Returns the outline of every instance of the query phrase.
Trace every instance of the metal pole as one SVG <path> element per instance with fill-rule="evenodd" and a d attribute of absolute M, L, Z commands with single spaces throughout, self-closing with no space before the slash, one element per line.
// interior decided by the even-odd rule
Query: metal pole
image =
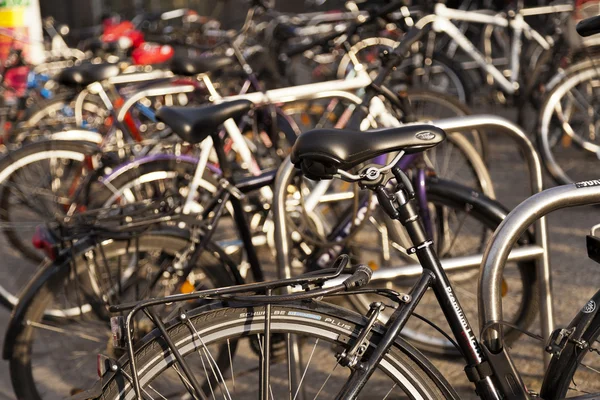
<path fill-rule="evenodd" d="M 286 279 L 292 276 L 290 255 L 289 252 L 291 239 L 286 226 L 286 200 L 287 188 L 293 178 L 294 167 L 288 156 L 283 162 L 278 171 L 275 181 L 275 195 L 273 201 L 274 223 L 274 237 L 276 252 L 277 270 L 279 279 Z M 289 335 L 286 339 L 288 342 L 288 357 L 290 365 L 289 383 L 290 397 L 294 395 L 301 381 L 302 373 L 302 361 L 299 341 L 297 335 Z M 305 400 L 304 390 L 300 390 L 295 398 L 299 400 Z"/>
<path fill-rule="evenodd" d="M 600 202 L 600 186 L 577 187 L 575 183 L 548 189 L 529 198 L 517 206 L 500 225 L 489 242 L 484 254 L 483 268 L 481 269 L 479 289 L 479 304 L 480 326 L 482 328 L 496 321 L 502 321 L 501 285 L 503 269 L 509 252 L 518 239 L 533 222 L 543 220 L 545 215 L 556 210 L 569 207 L 592 204 Z M 487 330 L 484 339 L 484 344 L 492 351 L 500 351 L 502 344 L 502 331 L 498 326 L 494 326 Z M 550 293 L 547 293 L 546 303 L 551 304 Z M 543 308 L 541 312 L 551 312 L 551 308 Z M 547 262 L 547 258 L 542 261 Z"/>
<path fill-rule="evenodd" d="M 542 167 L 541 162 L 533 144 L 521 129 L 515 124 L 503 118 L 491 115 L 478 115 L 473 116 L 440 120 L 432 122 L 437 126 L 443 129 L 448 130 L 463 128 L 490 128 L 507 134 L 517 143 L 525 157 L 528 166 L 531 189 L 534 194 L 542 191 L 543 185 Z M 537 275 L 538 279 L 541 327 L 542 336 L 547 339 L 553 330 L 553 309 L 551 289 L 551 273 L 549 259 L 549 253 L 547 225 L 545 217 L 540 217 L 535 224 L 535 234 L 536 244 L 543 248 L 543 252 L 536 261 Z M 483 317 L 483 295 L 480 284 L 480 306 L 479 310 L 480 322 Z M 550 355 L 544 351 L 544 363 L 549 363 Z M 501 296 L 493 300 L 494 303 L 501 303 Z M 500 296 L 500 292 L 495 292 L 494 295 Z M 480 273 L 483 280 L 483 268 Z M 493 301 L 490 297 L 486 301 Z M 499 315 L 501 321 L 502 316 Z"/>

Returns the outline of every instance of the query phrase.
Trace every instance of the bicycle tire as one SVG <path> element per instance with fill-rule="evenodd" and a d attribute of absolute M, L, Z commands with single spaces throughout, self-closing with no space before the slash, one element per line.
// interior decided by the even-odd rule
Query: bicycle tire
<path fill-rule="evenodd" d="M 317 302 L 272 305 L 271 337 L 280 337 L 283 342 L 292 336 L 302 335 L 299 340 L 305 347 L 315 338 L 314 353 L 319 339 L 326 342 L 325 349 L 329 352 L 339 345 L 347 348 L 349 339 L 355 336 L 366 322 L 365 318 L 333 305 Z M 186 323 L 175 321 L 168 327 L 169 334 L 182 356 L 188 356 L 195 351 L 195 337 L 202 337 L 202 349 L 207 352 L 210 346 L 220 341 L 229 343 L 233 341 L 237 343 L 238 351 L 245 338 L 260 335 L 264 328 L 264 306 L 257 306 L 233 308 L 222 308 L 215 305 L 187 312 L 185 317 L 194 327 L 192 331 Z M 454 391 L 432 364 L 406 342 L 398 338 L 379 366 L 395 385 L 391 387 L 410 388 L 410 398 L 425 398 L 438 399 L 459 398 Z M 155 392 L 157 379 L 172 363 L 172 357 L 162 338 L 155 331 L 142 342 L 136 352 L 137 371 L 151 371 L 141 374 L 142 388 L 145 381 L 153 380 Z M 102 382 L 102 394 L 97 398 L 106 400 L 131 398 L 132 392 L 131 385 L 124 384 L 124 374 L 118 372 L 104 378 Z M 313 393 L 329 395 L 338 380 L 336 375 L 329 375 L 322 387 L 317 387 L 324 380 L 313 373 L 308 379 L 300 381 L 302 386 L 309 381 L 304 389 L 312 398 Z M 278 377 L 271 380 L 269 387 L 270 393 L 278 393 L 280 388 L 280 363 L 272 363 L 271 376 Z M 237 390 L 233 397 L 229 389 L 230 398 L 256 398 L 256 387 L 252 381 L 252 386 L 238 396 Z M 374 348 L 383 331 L 381 326 L 375 326 L 372 336 L 368 340 L 369 349 Z M 369 383 L 364 392 L 371 396 L 375 394 L 372 390 L 384 393 L 390 386 L 374 388 Z M 239 374 L 240 378 L 235 377 L 234 387 L 242 385 L 244 391 L 247 375 Z M 317 355 L 320 373 L 329 360 L 321 356 L 320 348 Z M 227 376 L 227 370 L 224 375 L 221 371 L 228 361 L 234 370 L 232 359 L 220 364 L 214 361 L 223 378 Z M 123 371 L 130 375 L 130 364 L 123 358 L 120 362 Z M 377 372 L 371 379 L 380 383 Z M 312 356 L 307 362 L 306 372 L 311 364 Z M 236 363 L 235 369 L 240 369 L 245 365 Z M 222 386 L 226 386 L 228 378 L 224 378 Z M 288 352 L 282 349 L 280 358 Z M 248 364 L 247 355 L 243 361 Z"/>
<path fill-rule="evenodd" d="M 9 325 L 19 327 L 11 349 L 12 353 L 9 359 L 11 379 L 17 398 L 34 400 L 69 396 L 65 390 L 78 391 L 87 387 L 76 386 L 69 388 L 64 386 L 70 384 L 83 386 L 86 379 L 91 384 L 96 377 L 94 363 L 97 352 L 81 355 L 89 348 L 87 343 L 78 336 L 71 335 L 70 332 L 83 332 L 90 336 L 110 337 L 110 325 L 106 319 L 90 320 L 92 312 L 84 310 L 85 305 L 80 307 L 84 314 L 74 312 L 64 307 L 60 308 L 61 318 L 48 318 L 49 310 L 70 284 L 65 284 L 64 274 L 55 274 L 45 281 L 21 315 L 23 319 L 19 321 L 11 321 Z M 133 251 L 146 252 L 155 251 L 161 254 L 173 255 L 191 246 L 190 238 L 185 231 L 173 230 L 161 230 L 144 233 L 137 242 L 125 240 L 105 240 L 102 245 L 106 259 L 128 255 Z M 220 264 L 210 264 L 211 260 L 222 261 L 223 254 L 213 245 L 209 245 L 206 252 L 202 256 L 201 268 L 195 270 L 204 272 L 210 287 L 230 286 L 239 283 L 227 269 Z M 77 276 L 87 274 L 86 254 L 98 246 L 92 246 L 75 254 L 72 259 L 77 261 Z M 53 334 L 50 329 L 65 329 L 61 327 L 70 328 L 68 332 Z M 51 369 L 54 378 L 49 381 L 42 371 Z M 47 347 L 58 346 L 60 353 L 48 351 Z M 72 356 L 71 363 L 66 363 L 59 357 Z M 36 285 L 37 276 L 30 283 L 31 287 Z M 83 330 L 86 322 L 90 324 L 87 331 Z M 40 269 L 38 277 L 42 277 L 44 269 Z M 61 380 L 61 385 L 55 385 L 56 380 Z M 68 311 L 71 316 L 63 317 Z M 92 368 L 85 369 L 89 364 Z M 77 368 L 77 362 L 82 364 Z M 107 340 L 105 346 L 109 344 Z"/>
<path fill-rule="evenodd" d="M 471 101 L 470 82 L 458 64 L 440 52 L 434 52 L 432 59 L 432 65 L 439 67 L 450 79 L 456 90 L 455 94 L 459 101 L 467 104 Z M 356 57 L 359 52 L 374 46 L 383 46 L 392 51 L 399 43 L 389 38 L 381 37 L 373 37 L 364 39 L 354 45 L 347 54 L 342 57 L 337 68 L 336 75 L 338 79 L 344 79 L 347 73 L 348 67 L 352 64 L 351 59 Z M 441 93 L 448 93 L 447 88 L 441 88 L 435 89 L 430 86 L 419 86 L 418 81 L 418 74 L 413 74 L 417 70 L 422 70 L 421 66 L 417 66 L 413 65 L 413 59 L 409 58 L 397 67 L 397 71 L 405 73 L 408 72 L 405 77 L 400 78 L 400 82 L 409 83 L 412 89 L 427 89 Z M 390 80 L 395 80 L 391 76 Z"/>
<path fill-rule="evenodd" d="M 422 101 L 428 101 L 440 104 L 447 109 L 450 113 L 450 117 L 456 117 L 473 115 L 471 109 L 464 103 L 459 101 L 456 97 L 443 93 L 426 90 L 422 90 L 408 89 L 407 94 L 408 98 L 412 103 Z M 474 146 L 486 166 L 489 160 L 489 144 L 488 137 L 485 131 L 472 129 L 470 132 L 460 132 L 466 135 L 473 146 Z M 418 106 L 415 106 L 414 113 L 422 119 L 429 117 L 432 119 L 439 119 L 449 117 L 449 116 L 436 114 L 430 116 L 423 113 L 419 113 Z"/>
<path fill-rule="evenodd" d="M 427 181 L 427 201 L 433 204 L 457 211 L 468 210 L 469 215 L 487 229 L 490 235 L 502 221 L 508 212 L 500 203 L 457 183 L 430 177 Z M 521 290 L 519 304 L 510 322 L 525 330 L 534 322 L 538 308 L 538 296 L 537 279 L 534 261 L 522 261 L 517 264 L 520 282 L 517 286 L 517 291 Z M 436 354 L 451 356 L 460 356 L 459 352 L 451 343 L 444 339 L 440 340 L 437 332 L 432 336 L 422 332 L 417 333 L 409 330 L 411 326 L 407 326 L 401 333 L 414 345 L 421 350 Z M 392 240 L 401 243 L 407 243 L 402 230 L 394 221 L 390 221 L 386 218 L 386 224 Z M 521 335 L 520 331 L 507 327 L 504 336 L 506 343 L 511 344 Z M 355 307 L 362 312 L 369 301 L 367 296 L 352 296 Z M 453 272 L 448 272 L 449 279 L 456 284 L 457 276 L 453 277 Z M 480 245 L 484 247 L 487 241 L 483 241 Z M 519 242 L 524 243 L 526 237 Z M 473 272 L 477 272 L 477 268 L 473 268 Z M 483 253 L 483 247 L 478 249 Z M 469 309 L 465 307 L 465 314 Z M 473 313 L 469 317 L 476 317 Z M 469 303 L 462 301 L 465 305 Z M 463 272 L 455 272 L 459 274 Z"/>
<path fill-rule="evenodd" d="M 29 261 L 37 266 L 43 259 L 43 255 L 31 245 L 31 239 L 36 225 L 44 222 L 43 215 L 34 212 L 31 224 L 27 225 L 24 219 L 20 219 L 13 225 L 11 218 L 16 217 L 16 213 L 11 210 L 11 200 L 14 194 L 10 184 L 16 172 L 37 162 L 47 160 L 52 158 L 66 160 L 83 165 L 86 157 L 91 157 L 99 151 L 95 144 L 81 141 L 57 141 L 45 141 L 29 144 L 7 154 L 0 161 L 0 220 L 4 225 L 2 231 L 9 244 L 24 257 L 23 263 L 20 267 L 19 274 L 27 272 L 25 261 Z M 19 283 L 20 278 L 13 273 L 14 283 L 17 287 L 10 287 L 6 278 L 0 285 L 0 302 L 10 309 L 16 304 L 18 293 L 27 280 L 23 280 Z M 31 228 L 25 232 L 27 226 Z"/>
<path fill-rule="evenodd" d="M 538 137 L 538 145 L 545 167 L 557 184 L 568 184 L 580 180 L 593 179 L 597 176 L 589 175 L 590 169 L 595 170 L 600 152 L 600 143 L 595 143 L 583 137 L 578 130 L 571 127 L 571 121 L 564 121 L 554 113 L 556 109 L 564 116 L 561 99 L 579 85 L 588 81 L 597 80 L 600 76 L 600 72 L 595 66 L 590 68 L 574 69 L 574 73 L 564 78 L 561 83 L 555 85 L 552 91 L 548 94 L 539 114 Z M 561 161 L 557 161 L 558 155 L 556 147 L 563 147 L 563 152 L 569 151 L 561 157 Z M 598 117 L 587 123 L 588 127 L 597 125 Z M 558 129 L 558 133 L 553 132 L 552 126 Z M 561 163 L 571 162 L 570 166 Z M 573 168 L 577 168 L 576 172 Z"/>

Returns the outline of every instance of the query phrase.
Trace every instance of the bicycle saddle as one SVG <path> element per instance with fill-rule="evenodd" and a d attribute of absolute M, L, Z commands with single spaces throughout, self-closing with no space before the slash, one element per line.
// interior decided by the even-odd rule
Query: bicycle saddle
<path fill-rule="evenodd" d="M 232 118 L 236 119 L 246 114 L 252 108 L 253 103 L 247 100 L 236 100 L 219 104 L 199 107 L 161 107 L 156 114 L 157 119 L 163 122 L 185 141 L 192 144 L 199 143 L 212 134 L 218 133 L 216 129 L 228 119 Z"/>
<path fill-rule="evenodd" d="M 600 16 L 595 16 L 583 20 L 579 22 L 576 26 L 576 30 L 580 36 L 585 37 L 600 33 Z"/>
<path fill-rule="evenodd" d="M 195 57 L 179 56 L 181 55 L 173 57 L 171 64 L 171 70 L 175 75 L 192 76 L 203 73 L 207 73 L 215 71 L 233 64 L 233 60 L 231 57 L 223 56 Z"/>
<path fill-rule="evenodd" d="M 326 179 L 331 179 L 338 169 L 348 170 L 366 161 L 383 154 L 403 150 L 407 153 L 414 153 L 426 150 L 440 144 L 445 138 L 445 132 L 441 129 L 432 125 L 420 124 L 409 124 L 398 127 L 367 131 L 356 131 L 344 129 L 315 129 L 302 134 L 298 137 L 292 149 L 291 160 L 296 167 L 304 172 L 305 176 L 313 180 Z"/>
<path fill-rule="evenodd" d="M 55 78 L 56 81 L 67 86 L 80 86 L 78 85 L 86 86 L 92 83 L 100 81 L 119 75 L 121 69 L 115 64 L 104 63 L 100 64 L 93 64 L 88 63 L 64 69 Z"/>

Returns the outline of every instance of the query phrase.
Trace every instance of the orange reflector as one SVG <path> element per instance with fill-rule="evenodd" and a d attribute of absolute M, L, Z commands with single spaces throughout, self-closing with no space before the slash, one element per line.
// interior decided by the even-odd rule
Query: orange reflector
<path fill-rule="evenodd" d="M 375 262 L 371 261 L 369 261 L 368 264 L 369 268 L 373 270 L 375 270 L 379 269 L 378 263 L 377 265 Z"/>
<path fill-rule="evenodd" d="M 194 285 L 188 281 L 186 280 L 182 285 L 180 289 L 180 291 L 182 294 L 186 294 L 191 293 L 194 291 Z"/>
<path fill-rule="evenodd" d="M 561 138 L 561 142 L 563 147 L 567 147 L 565 148 L 571 147 L 572 141 L 572 139 L 570 135 L 564 134 Z"/>
<path fill-rule="evenodd" d="M 311 121 L 310 118 L 310 116 L 306 113 L 302 113 L 301 118 L 301 120 L 302 124 L 307 125 L 309 125 Z"/>
<path fill-rule="evenodd" d="M 501 293 L 502 297 L 503 297 L 507 294 L 508 290 L 508 285 L 504 279 L 502 280 Z"/>

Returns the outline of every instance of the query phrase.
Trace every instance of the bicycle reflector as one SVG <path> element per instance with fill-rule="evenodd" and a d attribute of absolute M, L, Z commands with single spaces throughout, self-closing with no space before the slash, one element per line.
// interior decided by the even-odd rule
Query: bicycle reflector
<path fill-rule="evenodd" d="M 53 237 L 49 230 L 43 225 L 38 225 L 32 238 L 32 245 L 36 248 L 43 251 L 46 256 L 52 260 L 55 260 L 57 257 L 57 241 Z"/>

